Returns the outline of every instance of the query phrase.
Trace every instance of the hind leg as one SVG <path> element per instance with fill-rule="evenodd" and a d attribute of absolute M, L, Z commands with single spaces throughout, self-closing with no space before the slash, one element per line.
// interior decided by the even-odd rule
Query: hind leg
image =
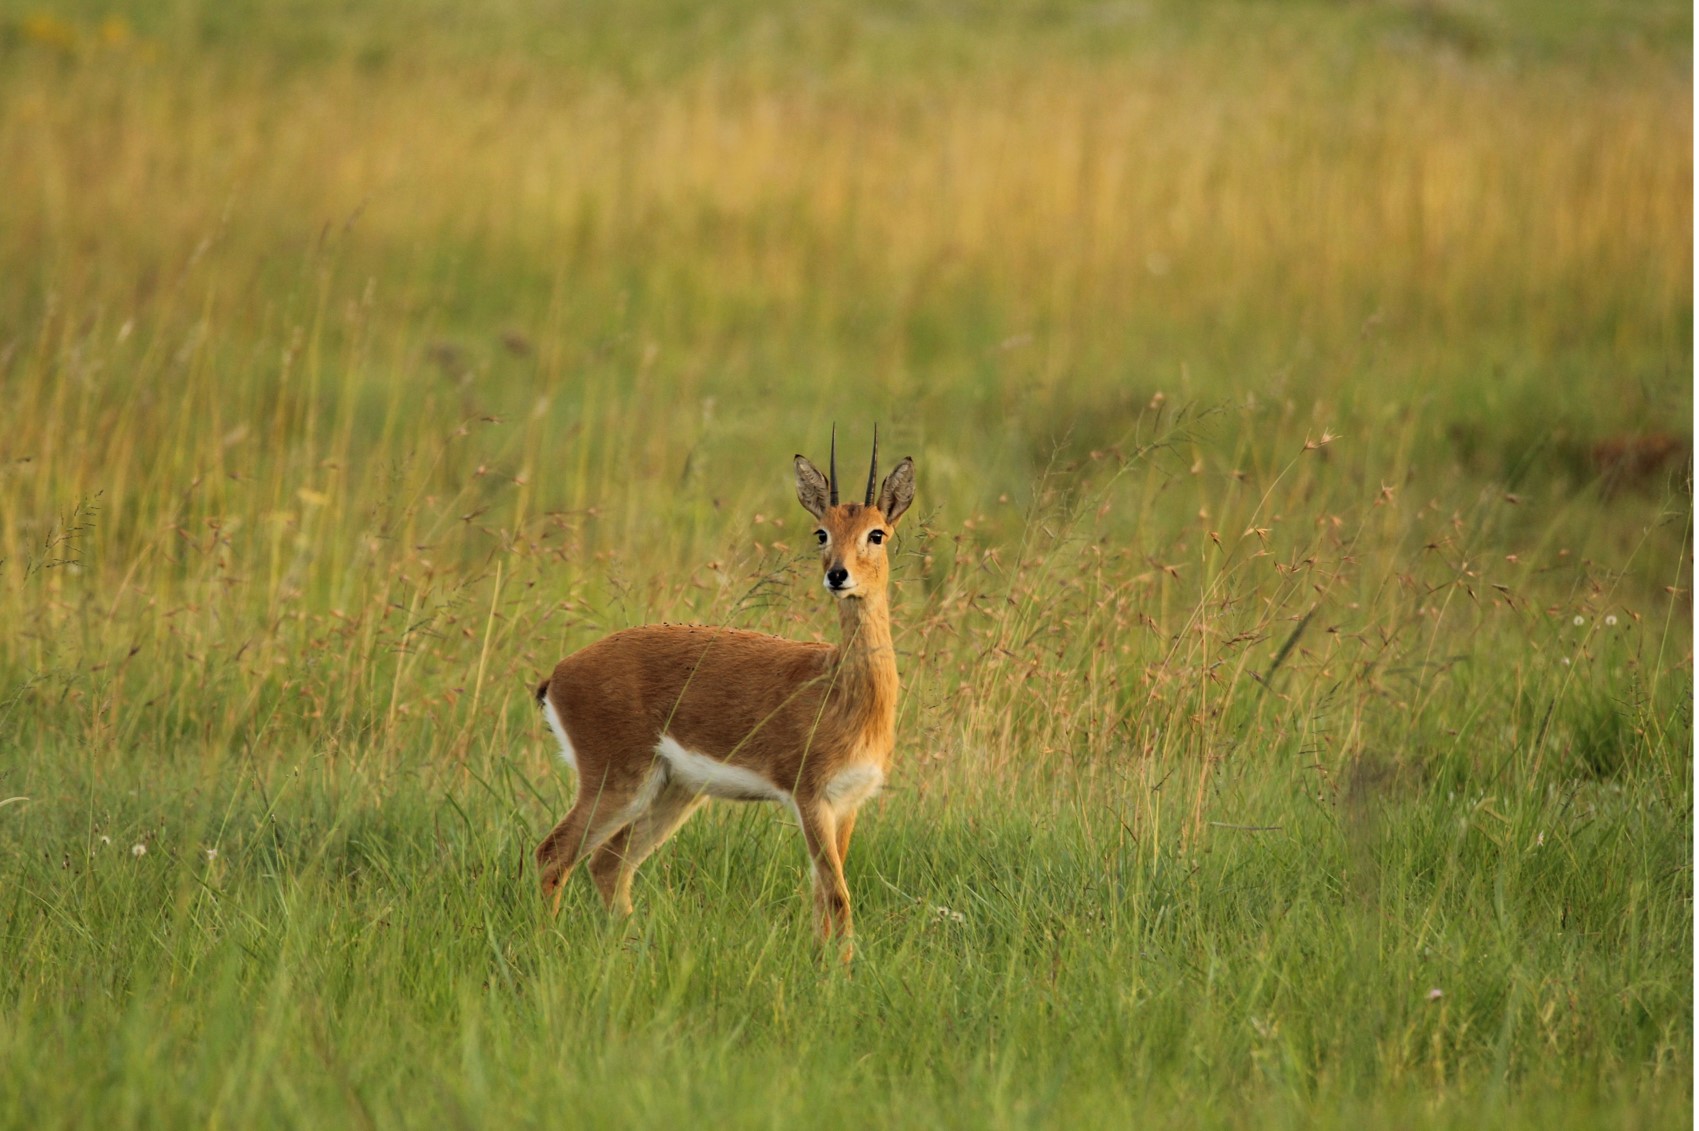
<path fill-rule="evenodd" d="M 681 826 L 704 800 L 701 795 L 677 790 L 664 790 L 646 810 L 599 847 L 592 856 L 588 868 L 609 910 L 618 915 L 630 915 L 633 909 L 630 893 L 632 878 L 643 861 Z"/>
<path fill-rule="evenodd" d="M 611 782 L 598 789 L 587 789 L 582 782 L 573 808 L 540 843 L 535 852 L 544 894 L 553 896 L 553 909 L 558 914 L 565 879 L 577 862 L 600 847 L 649 806 L 645 795 L 659 786 L 658 777 L 652 773 L 636 782 L 617 787 Z"/>

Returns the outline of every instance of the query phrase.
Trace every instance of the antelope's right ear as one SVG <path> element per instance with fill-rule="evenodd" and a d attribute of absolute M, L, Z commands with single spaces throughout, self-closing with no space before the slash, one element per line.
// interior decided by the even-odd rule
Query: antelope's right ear
<path fill-rule="evenodd" d="M 818 519 L 823 517 L 828 506 L 829 486 L 827 479 L 807 458 L 799 454 L 794 457 L 797 497 L 802 506 Z"/>

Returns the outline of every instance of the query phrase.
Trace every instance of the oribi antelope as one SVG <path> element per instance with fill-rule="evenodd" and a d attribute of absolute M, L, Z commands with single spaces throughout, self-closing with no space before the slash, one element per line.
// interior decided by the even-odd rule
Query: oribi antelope
<path fill-rule="evenodd" d="M 797 498 L 815 520 L 824 586 L 838 606 L 839 643 L 802 642 L 722 626 L 648 625 L 617 632 L 563 659 L 535 693 L 565 759 L 577 771 L 576 803 L 535 850 L 543 888 L 558 914 L 564 881 L 582 858 L 610 912 L 631 913 L 631 881 L 636 870 L 707 798 L 779 802 L 794 812 L 811 861 L 816 925 L 824 941 L 839 939 L 848 958 L 852 908 L 842 869 L 859 808 L 882 786 L 890 764 L 899 684 L 889 619 L 887 546 L 914 495 L 913 459 L 905 458 L 879 483 L 876 428 L 864 502 L 839 503 L 834 433 L 827 476 L 800 454 L 793 458 Z"/>

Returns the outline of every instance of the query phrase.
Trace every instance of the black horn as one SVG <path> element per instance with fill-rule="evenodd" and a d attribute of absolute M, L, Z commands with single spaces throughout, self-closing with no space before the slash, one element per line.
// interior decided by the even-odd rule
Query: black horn
<path fill-rule="evenodd" d="M 867 485 L 865 502 L 867 506 L 872 506 L 874 502 L 874 493 L 876 488 L 878 468 L 877 441 L 877 425 L 875 422 L 873 434 L 872 457 Z"/>
<path fill-rule="evenodd" d="M 830 505 L 838 506 L 838 488 L 836 470 L 835 447 L 835 422 L 832 427 L 830 456 L 829 461 L 829 479 Z"/>

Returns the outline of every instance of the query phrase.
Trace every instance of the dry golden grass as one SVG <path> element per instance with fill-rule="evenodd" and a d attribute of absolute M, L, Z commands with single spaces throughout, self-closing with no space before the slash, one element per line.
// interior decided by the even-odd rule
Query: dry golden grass
<path fill-rule="evenodd" d="M 0 134 L 0 157 L 20 175 L 8 211 L 7 256 L 52 270 L 59 294 L 144 301 L 200 248 L 230 288 L 253 282 L 254 257 L 298 248 L 324 225 L 353 225 L 360 245 L 395 257 L 430 239 L 541 264 L 654 254 L 676 272 L 714 272 L 714 283 L 796 309 L 847 280 L 923 290 L 967 275 L 1022 314 L 1088 339 L 1105 312 L 1152 305 L 1181 317 L 1257 300 L 1304 312 L 1317 332 L 1360 320 L 1361 292 L 1414 308 L 1439 332 L 1469 326 L 1485 311 L 1541 324 L 1553 305 L 1592 317 L 1632 279 L 1634 299 L 1663 312 L 1690 289 L 1691 113 L 1685 80 L 1666 73 L 1607 88 L 1560 72 L 1511 80 L 1490 69 L 1381 57 L 1324 77 L 1188 56 L 1096 65 L 1058 63 L 943 85 L 916 82 L 803 85 L 712 73 L 653 90 L 494 69 L 415 83 L 376 80 L 355 69 L 249 82 L 214 71 L 181 75 L 158 63 L 79 71 L 73 83 L 14 75 Z M 110 249 L 123 248 L 128 277 L 110 278 Z"/>
<path fill-rule="evenodd" d="M 57 641 L 76 619 L 111 652 L 162 606 L 202 610 L 199 630 L 177 616 L 168 630 L 239 646 L 250 682 L 305 646 L 276 628 L 285 611 L 361 624 L 346 676 L 394 722 L 415 667 L 373 659 L 375 614 L 411 623 L 447 587 L 473 601 L 478 677 L 443 694 L 479 704 L 490 659 L 539 634 L 505 617 L 489 570 L 563 525 L 573 531 L 528 585 L 607 593 L 606 566 L 575 555 L 617 554 L 633 585 L 728 554 L 755 585 L 779 559 L 735 549 L 745 515 L 782 508 L 767 470 L 731 453 L 781 430 L 802 446 L 828 415 L 904 413 L 938 511 L 972 513 L 1029 474 L 1019 459 L 1064 426 L 1099 444 L 1138 434 L 1156 388 L 1202 404 L 1227 396 L 1248 416 L 1201 440 L 1182 428 L 1192 456 L 1144 466 L 1138 503 L 1119 500 L 1101 535 L 1126 541 L 1119 568 L 1079 560 L 1096 592 L 1145 593 L 1166 544 L 1197 555 L 1197 525 L 1166 501 L 1181 466 L 1210 471 L 1194 502 L 1212 537 L 1280 525 L 1268 515 L 1362 506 L 1359 489 L 1437 486 L 1434 422 L 1400 405 L 1471 404 L 1479 366 L 1560 367 L 1572 398 L 1597 396 L 1658 357 L 1680 361 L 1691 271 L 1690 102 L 1681 76 L 1656 70 L 1608 86 L 1560 69 L 1516 75 L 1469 62 L 1383 52 L 1326 67 L 1245 69 L 1230 56 L 1142 53 L 1111 61 L 1054 59 L 942 81 L 838 75 L 817 84 L 714 67 L 648 86 L 496 62 L 454 74 L 401 76 L 338 63 L 287 76 L 170 64 L 111 39 L 103 66 L 26 59 L 7 81 L 0 162 L 19 173 L 0 234 L 0 259 L 30 281 L 0 300 L 11 328 L 1 534 L 12 547 L 47 542 L 77 500 L 99 496 L 99 598 L 114 629 L 34 607 L 62 576 L 10 585 L 11 613 Z M 1103 754 L 1127 739 L 1097 696 L 1121 677 L 1084 676 L 1089 695 L 1030 740 Z M 1289 472 L 1290 452 L 1328 427 L 1358 432 L 1348 487 Z M 1378 538 L 1367 587 L 1401 573 L 1425 511 L 1335 539 L 1344 548 Z M 1163 634 L 1207 621 L 1214 566 L 1175 595 L 1155 586 Z M 943 698 L 983 689 L 1019 625 L 1000 625 L 993 646 L 960 653 Z M 667 584 L 610 618 L 728 612 Z M 1010 749 L 1018 714 L 996 695 L 969 730 Z M 1027 429 L 968 438 L 950 423 L 1025 414 Z M 1311 597 L 1268 598 L 1264 617 L 1299 618 Z M 1162 676 L 1215 660 L 1165 647 Z M 1274 648 L 1269 620 L 1230 637 Z M 1123 637 L 1134 610 L 1122 607 L 1100 636 Z M 1548 518 L 1535 542 L 1564 541 L 1562 518 Z M 254 627 L 231 637 L 227 603 Z M 942 598 L 931 623 L 961 621 Z"/>

